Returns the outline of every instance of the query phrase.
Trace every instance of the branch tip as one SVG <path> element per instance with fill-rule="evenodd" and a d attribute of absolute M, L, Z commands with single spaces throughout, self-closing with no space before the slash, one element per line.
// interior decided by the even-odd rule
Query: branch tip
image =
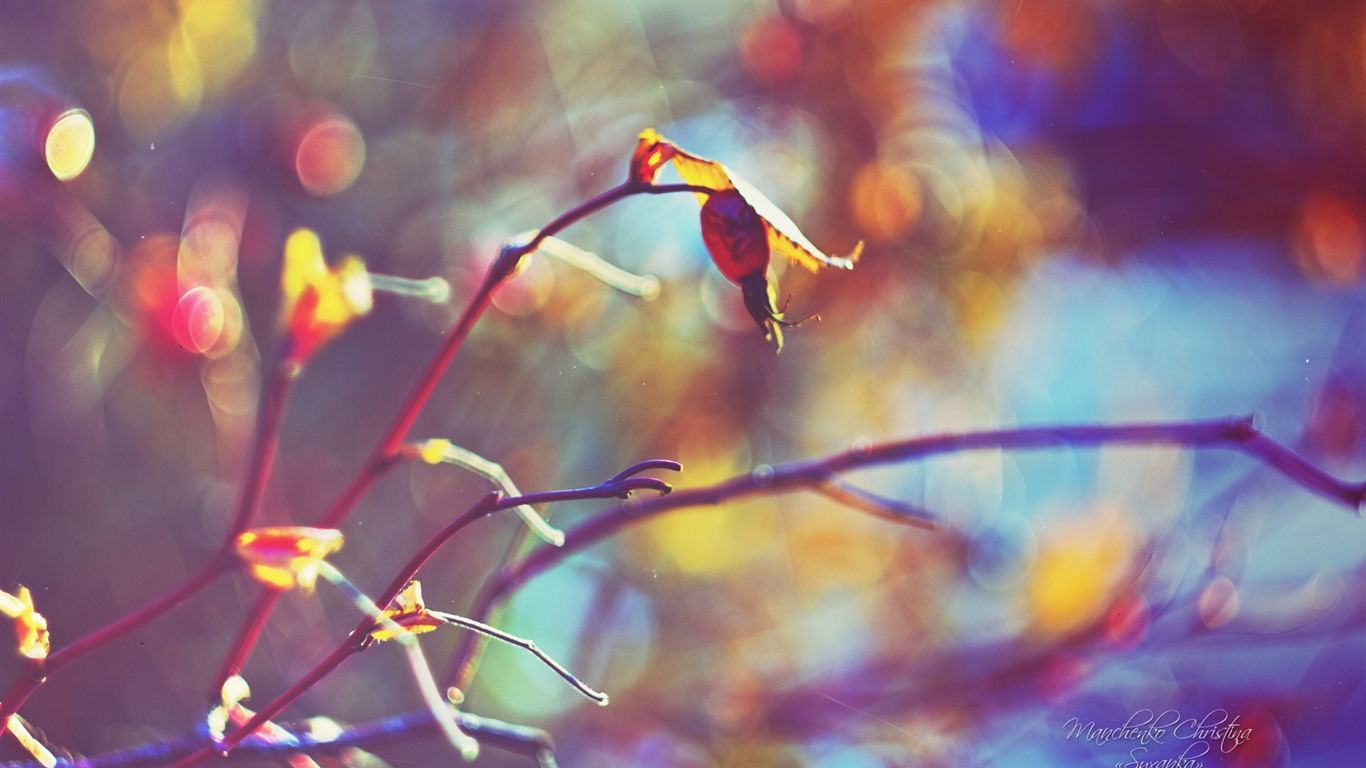
<path fill-rule="evenodd" d="M 666 459 L 648 459 L 632 465 L 611 478 L 606 482 L 611 483 L 620 482 L 644 471 L 652 469 L 663 469 L 677 472 L 682 470 L 682 465 L 677 461 Z"/>

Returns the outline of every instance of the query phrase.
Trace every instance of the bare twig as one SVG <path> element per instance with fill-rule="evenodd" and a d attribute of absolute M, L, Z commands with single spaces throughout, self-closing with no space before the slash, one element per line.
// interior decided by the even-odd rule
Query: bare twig
<path fill-rule="evenodd" d="M 637 473 L 652 469 L 681 469 L 676 462 L 655 459 L 637 463 L 599 484 L 590 487 L 549 491 L 505 498 L 500 491 L 491 492 L 428 540 L 398 573 L 387 588 L 374 602 L 378 605 L 388 605 L 436 552 L 456 534 L 478 519 L 523 504 L 537 504 L 575 500 L 623 498 L 638 490 L 653 490 L 665 495 L 672 489 L 668 483 L 653 477 L 640 477 Z M 177 768 L 186 768 L 230 751 L 314 685 L 341 665 L 344 661 L 370 645 L 370 634 L 379 624 L 368 615 L 336 649 L 292 686 L 263 707 L 252 719 L 213 748 L 206 747 L 177 763 Z"/>
<path fill-rule="evenodd" d="M 654 185 L 628 181 L 566 211 L 544 226 L 522 244 L 504 247 L 489 267 L 474 295 L 450 332 L 399 408 L 397 414 L 369 457 L 339 496 L 315 522 L 315 527 L 335 528 L 344 520 L 379 479 L 397 463 L 403 443 L 454 356 L 491 303 L 494 292 L 505 282 L 515 276 L 522 259 L 537 249 L 543 241 L 589 215 L 620 200 L 639 194 L 657 195 L 684 192 L 707 194 L 712 190 L 687 184 Z M 239 671 L 253 649 L 261 628 L 273 610 L 276 600 L 267 592 L 257 599 L 228 651 L 214 682 L 214 691 L 229 677 Z"/>
<path fill-rule="evenodd" d="M 595 690 L 585 684 L 536 645 L 533 641 L 510 634 L 490 625 L 461 616 L 442 612 L 430 611 L 430 614 L 450 624 L 473 631 L 521 648 L 531 653 L 582 694 L 602 706 L 606 706 L 610 702 L 607 694 Z"/>
<path fill-rule="evenodd" d="M 1243 452 L 1271 466 L 1302 487 L 1359 512 L 1366 495 L 1366 482 L 1353 484 L 1334 477 L 1259 430 L 1251 417 L 1238 416 L 1206 421 L 1024 427 L 976 432 L 936 435 L 856 448 L 820 459 L 779 465 L 768 472 L 743 474 L 710 486 L 680 490 L 666 497 L 648 499 L 608 510 L 567 531 L 564 547 L 536 549 L 506 567 L 484 585 L 468 615 L 481 621 L 528 580 L 574 553 L 615 534 L 626 527 L 676 509 L 717 505 L 739 498 L 807 490 L 828 491 L 829 480 L 840 473 L 961 452 L 993 449 L 1014 451 L 1039 448 L 1114 445 L 1168 445 L 1193 449 L 1221 448 Z M 480 641 L 473 639 L 457 647 L 449 683 L 466 691 L 476 671 Z"/>

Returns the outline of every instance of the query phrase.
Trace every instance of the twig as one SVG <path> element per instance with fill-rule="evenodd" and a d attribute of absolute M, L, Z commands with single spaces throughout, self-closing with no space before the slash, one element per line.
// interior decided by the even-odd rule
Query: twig
<path fill-rule="evenodd" d="M 862 510 L 882 519 L 932 530 L 938 530 L 940 523 L 936 515 L 920 507 L 896 500 L 883 497 L 848 483 L 832 475 L 816 484 L 815 489 L 833 500 L 852 508 Z"/>
<path fill-rule="evenodd" d="M 263 496 L 278 445 L 279 431 L 292 382 L 297 378 L 299 371 L 296 365 L 279 362 L 283 357 L 277 354 L 277 360 L 266 386 L 261 405 L 246 477 L 243 482 L 235 515 L 221 546 L 222 551 L 230 550 L 237 535 L 250 528 Z"/>
<path fill-rule="evenodd" d="M 395 576 L 390 585 L 374 602 L 378 605 L 388 605 L 436 552 L 456 534 L 475 521 L 499 511 L 523 504 L 537 504 L 575 500 L 614 498 L 625 498 L 637 490 L 653 490 L 665 495 L 672 489 L 668 483 L 653 477 L 640 477 L 637 473 L 651 469 L 681 469 L 679 464 L 667 460 L 649 460 L 635 464 L 600 484 L 584 488 L 548 491 L 515 497 L 505 497 L 498 491 L 492 492 L 456 518 L 423 545 Z M 177 763 L 177 768 L 186 768 L 230 750 L 263 724 L 271 720 L 282 710 L 353 655 L 369 646 L 371 633 L 379 623 L 368 615 L 336 649 L 292 686 L 258 711 L 252 719 L 218 745 L 219 749 L 205 748 Z"/>
<path fill-rule="evenodd" d="M 533 641 L 510 634 L 490 625 L 461 616 L 437 611 L 429 611 L 428 613 L 446 622 L 502 641 L 521 648 L 531 653 L 582 694 L 602 706 L 606 706 L 610 702 L 607 694 L 595 690 L 585 684 L 536 645 Z"/>
<path fill-rule="evenodd" d="M 454 709 L 442 697 L 415 636 L 397 624 L 377 605 L 330 563 L 322 560 L 319 573 L 346 595 L 358 609 L 379 625 L 392 632 L 404 651 L 423 700 L 446 739 L 467 762 L 478 757 L 479 743 L 460 729 L 453 716 Z M 244 726 L 243 731 L 251 732 Z"/>
<path fill-rule="evenodd" d="M 284 407 L 295 371 L 277 363 L 263 395 L 253 447 L 237 510 L 216 556 L 198 571 L 166 594 L 134 612 L 122 617 L 51 653 L 37 675 L 27 675 L 16 681 L 0 703 L 0 724 L 16 712 L 47 678 L 78 658 L 156 619 L 204 589 L 233 567 L 235 560 L 231 555 L 231 547 L 235 537 L 249 526 L 258 508 L 275 454 Z"/>
<path fill-rule="evenodd" d="M 454 356 L 491 303 L 493 294 L 502 284 L 515 275 L 522 258 L 536 250 L 543 241 L 585 217 L 624 198 L 640 194 L 657 195 L 684 192 L 706 194 L 713 190 L 688 184 L 655 185 L 628 181 L 562 213 L 544 226 L 524 244 L 503 248 L 488 269 L 478 288 L 458 320 L 401 405 L 394 419 L 367 460 L 340 495 L 314 523 L 315 527 L 336 528 L 383 475 L 396 464 L 403 444 L 416 420 Z M 268 595 L 259 598 L 254 605 L 254 611 L 247 616 L 224 660 L 215 687 L 239 670 L 252 651 L 260 629 L 273 610 L 275 601 Z"/>
<path fill-rule="evenodd" d="M 1366 495 L 1366 482 L 1352 484 L 1331 475 L 1257 429 L 1253 417 L 1231 417 L 1209 421 L 1043 426 L 927 436 L 873 446 L 861 446 L 820 459 L 780 465 L 756 478 L 755 472 L 737 476 L 710 486 L 681 490 L 666 497 L 650 499 L 608 510 L 567 531 L 564 547 L 535 549 L 485 583 L 468 615 L 481 621 L 527 581 L 576 552 L 613 535 L 628 526 L 676 509 L 717 505 L 738 498 L 811 489 L 818 490 L 838 473 L 961 452 L 992 449 L 1005 450 L 1112 445 L 1169 445 L 1191 449 L 1221 448 L 1239 451 L 1264 462 L 1304 488 L 1359 512 Z M 479 642 L 473 640 L 457 646 L 449 683 L 467 691 L 477 668 Z"/>

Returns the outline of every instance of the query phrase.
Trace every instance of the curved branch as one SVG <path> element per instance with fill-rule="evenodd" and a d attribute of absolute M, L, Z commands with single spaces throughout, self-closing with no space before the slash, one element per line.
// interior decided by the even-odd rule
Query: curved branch
<path fill-rule="evenodd" d="M 1224 448 L 1245 453 L 1272 467 L 1302 487 L 1359 512 L 1366 497 L 1366 482 L 1350 483 L 1335 477 L 1259 430 L 1252 416 L 1236 416 L 1213 420 L 1102 425 L 1066 425 L 1027 427 L 928 436 L 870 446 L 860 446 L 816 460 L 794 462 L 731 478 L 710 486 L 680 490 L 666 497 L 637 501 L 600 513 L 567 532 L 564 547 L 536 549 L 492 578 L 477 596 L 468 616 L 481 622 L 524 583 L 574 553 L 615 534 L 626 527 L 675 509 L 716 505 L 736 499 L 804 490 L 828 491 L 830 479 L 843 472 L 975 450 L 1019 450 L 1055 447 L 1083 447 L 1107 445 L 1168 445 L 1192 449 Z M 477 668 L 478 640 L 459 645 L 453 665 L 452 684 L 466 691 Z"/>

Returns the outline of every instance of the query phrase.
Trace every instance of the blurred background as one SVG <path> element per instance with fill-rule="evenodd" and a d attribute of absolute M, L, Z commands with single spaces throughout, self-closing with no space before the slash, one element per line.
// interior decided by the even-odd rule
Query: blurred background
<path fill-rule="evenodd" d="M 290 400 L 263 522 L 313 521 L 357 470 L 505 237 L 534 227 L 623 179 L 637 133 L 648 126 L 745 176 L 832 253 L 868 241 L 857 270 L 815 276 L 773 265 L 794 316 L 820 312 L 775 356 L 703 249 L 692 196 L 634 197 L 565 231 L 564 239 L 662 283 L 652 302 L 621 295 L 558 261 L 533 258 L 459 354 L 412 437 L 445 437 L 504 465 L 523 491 L 589 485 L 647 457 L 678 458 L 685 488 L 868 441 L 1022 424 L 1259 415 L 1266 430 L 1330 471 L 1360 482 L 1366 466 L 1366 8 L 1354 0 L 746 1 L 119 2 L 2 2 L 0 68 L 0 588 L 30 587 L 58 647 L 142 605 L 189 575 L 219 543 L 244 470 L 263 370 L 277 343 L 282 241 L 297 226 L 317 230 L 330 261 L 360 253 L 374 272 L 452 282 L 449 307 L 379 296 L 374 311 L 311 360 Z M 859 486 L 942 514 L 945 532 L 895 526 L 807 494 L 669 514 L 578 555 L 528 585 L 498 618 L 613 697 L 599 710 L 517 648 L 490 649 L 467 709 L 551 731 L 564 766 L 1111 766 L 1123 760 L 1198 757 L 1207 766 L 1343 766 L 1366 759 L 1366 602 L 1361 520 L 1230 451 L 1068 450 L 983 452 L 857 474 Z M 53 677 L 22 710 L 55 743 L 88 755 L 186 733 L 200 721 L 211 678 L 256 588 L 241 576 Z M 402 466 L 383 479 L 347 522 L 337 565 L 365 589 L 378 592 L 412 551 L 489 487 L 452 467 Z M 295 680 L 356 623 L 351 608 L 327 588 L 283 601 L 245 673 L 260 704 Z M 285 713 L 358 723 L 420 706 L 397 647 L 380 646 L 349 662 Z M 421 575 L 429 606 L 461 613 L 517 529 L 511 518 L 484 521 L 453 542 Z M 1250 736 L 1239 745 L 1172 733 L 1161 745 L 1086 740 L 1069 723 L 1114 727 L 1147 709 L 1197 720 L 1234 718 Z M 373 750 L 393 766 L 450 764 L 450 748 L 431 737 Z M 456 641 L 453 629 L 422 641 L 439 674 Z M 578 503 L 547 511 L 564 528 L 608 506 Z M 528 764 L 488 749 L 479 766 Z M 20 673 L 7 654 L 0 687 Z"/>

